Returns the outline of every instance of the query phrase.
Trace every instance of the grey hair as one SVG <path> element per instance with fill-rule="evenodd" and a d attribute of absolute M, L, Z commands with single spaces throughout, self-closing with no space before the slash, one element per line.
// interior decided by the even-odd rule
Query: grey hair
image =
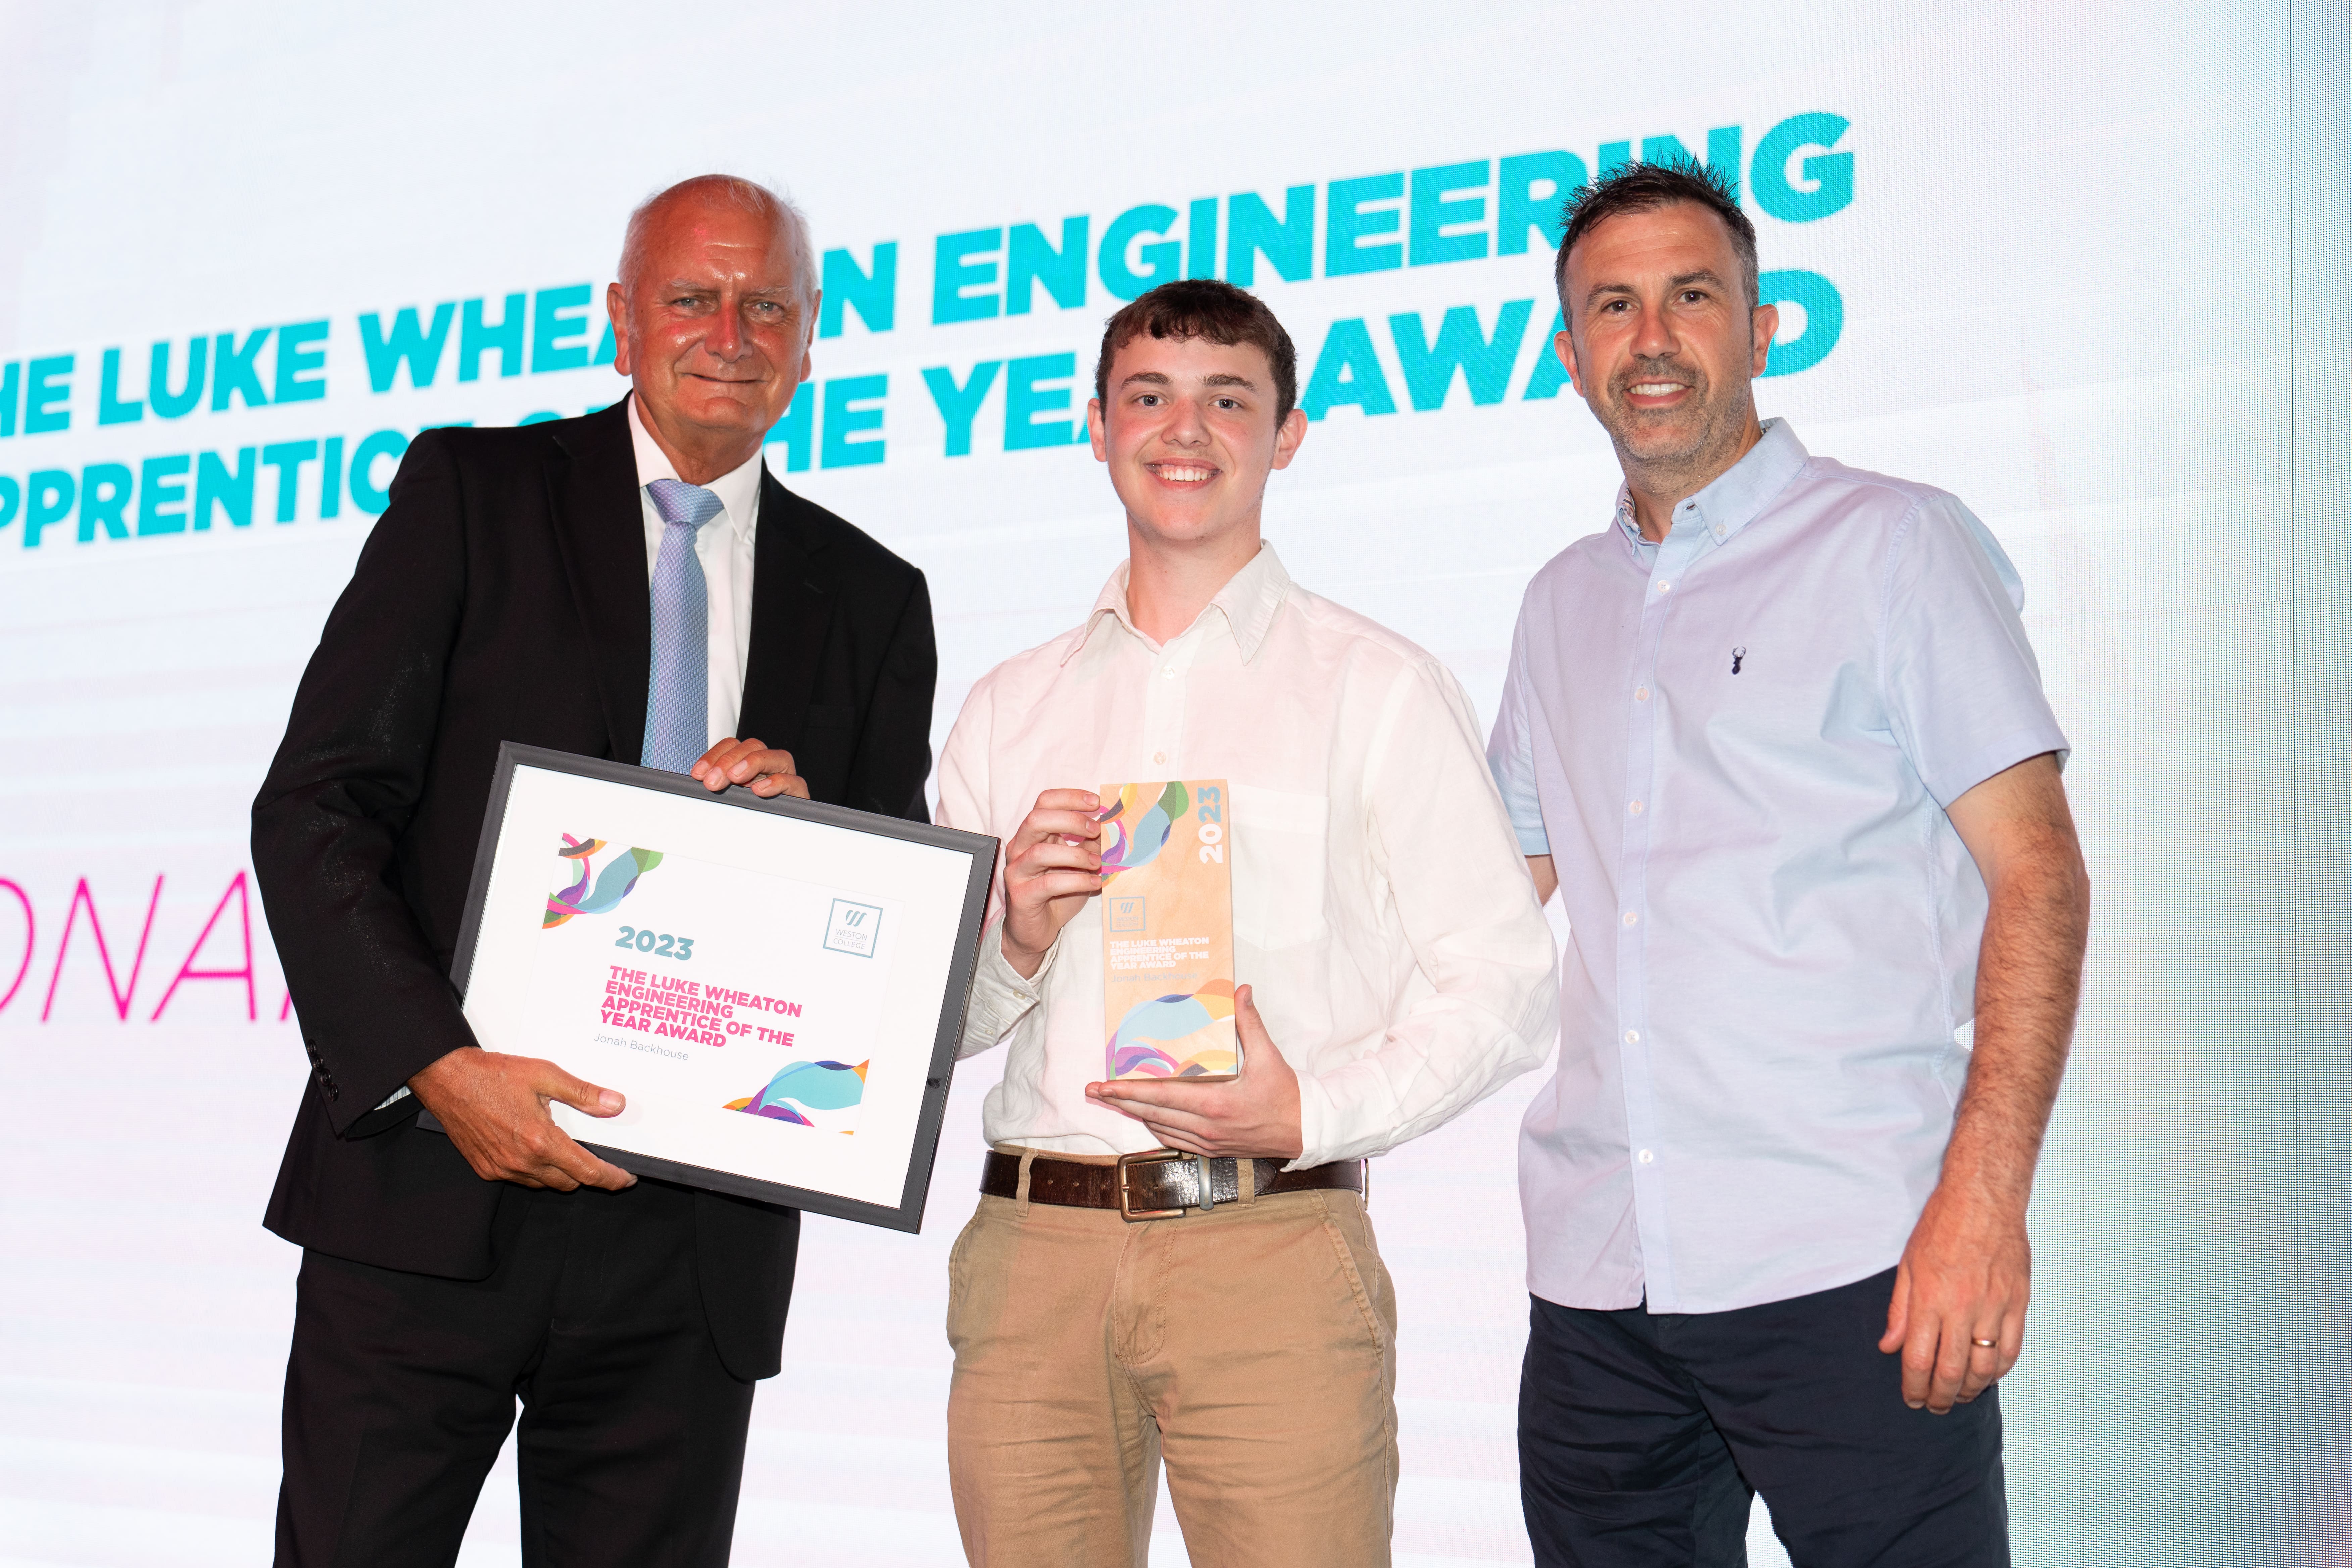
<path fill-rule="evenodd" d="M 772 221 L 791 243 L 797 289 L 804 309 L 815 296 L 819 283 L 807 216 L 795 203 L 757 182 L 733 175 L 710 174 L 682 180 L 647 196 L 629 214 L 615 276 L 625 295 L 630 292 L 636 271 L 644 260 L 648 223 L 655 212 L 677 196 L 709 193 L 725 198 L 738 207 Z"/>

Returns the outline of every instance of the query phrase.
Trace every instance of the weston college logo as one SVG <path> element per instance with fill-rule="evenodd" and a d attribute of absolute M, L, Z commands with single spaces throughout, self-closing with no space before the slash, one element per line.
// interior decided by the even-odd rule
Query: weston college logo
<path fill-rule="evenodd" d="M 872 957 L 878 936 L 882 911 L 880 907 L 836 899 L 832 903 L 823 946 L 829 951 L 866 957 Z"/>

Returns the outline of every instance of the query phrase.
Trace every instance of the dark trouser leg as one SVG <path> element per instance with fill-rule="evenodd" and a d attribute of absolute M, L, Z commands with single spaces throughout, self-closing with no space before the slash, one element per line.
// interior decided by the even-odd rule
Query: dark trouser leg
<path fill-rule="evenodd" d="M 692 1194 L 684 1188 L 645 1180 L 624 1194 L 582 1193 L 563 1205 L 569 1246 L 544 1350 L 520 1385 L 525 1406 L 517 1438 L 524 1562 L 533 1568 L 720 1568 L 730 1551 L 753 1385 L 732 1377 L 720 1363 L 709 1333 L 697 1277 Z"/>
<path fill-rule="evenodd" d="M 518 1451 L 525 1561 L 535 1568 L 702 1568 L 727 1561 L 753 1386 L 729 1376 L 717 1359 L 699 1298 L 691 1193 L 647 1180 L 622 1194 L 514 1192 L 521 1216 L 488 1280 L 457 1281 L 306 1254 L 288 1375 L 278 1555 L 279 1568 L 437 1568 L 454 1562 L 481 1484 L 524 1398 Z"/>
<path fill-rule="evenodd" d="M 549 1297 L 560 1260 L 560 1238 L 549 1226 L 525 1223 L 489 1279 L 459 1282 L 305 1252 L 282 1410 L 284 1476 L 278 1510 L 276 1563 L 282 1568 L 432 1568 L 454 1563 L 482 1482 L 515 1416 L 514 1380 L 543 1336 Z"/>
<path fill-rule="evenodd" d="M 1750 1494 L 1691 1376 L 1656 1344 L 1656 1321 L 1642 1310 L 1603 1311 L 1565 1308 L 1534 1297 L 1518 1408 L 1522 1502 L 1537 1563 L 1553 1568 L 1735 1568 L 1743 1566 Z"/>
<path fill-rule="evenodd" d="M 1696 1375 L 1710 1414 L 1748 1478 L 1765 1497 L 1775 1528 L 1799 1568 L 2008 1568 L 2010 1557 L 1997 1388 L 1942 1416 L 1907 1407 L 1901 1400 L 1899 1358 L 1877 1351 L 1895 1273 L 1891 1270 L 1853 1285 L 1730 1312 L 1670 1316 L 1660 1321 L 1660 1342 Z"/>

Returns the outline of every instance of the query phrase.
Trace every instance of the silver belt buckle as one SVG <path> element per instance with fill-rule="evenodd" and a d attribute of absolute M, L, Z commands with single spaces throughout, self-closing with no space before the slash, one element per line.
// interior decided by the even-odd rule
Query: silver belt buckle
<path fill-rule="evenodd" d="M 1129 1173 L 1135 1166 L 1191 1160 L 1194 1157 L 1175 1150 L 1153 1149 L 1121 1155 L 1117 1162 L 1116 1192 L 1118 1212 L 1123 1220 L 1129 1222 L 1181 1216 L 1185 1208 L 1139 1209 L 1134 1208 Z"/>

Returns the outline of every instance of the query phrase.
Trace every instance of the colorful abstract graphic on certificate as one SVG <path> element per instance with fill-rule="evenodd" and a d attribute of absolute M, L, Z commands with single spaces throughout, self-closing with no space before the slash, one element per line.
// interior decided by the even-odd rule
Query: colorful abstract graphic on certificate
<path fill-rule="evenodd" d="M 840 1125 L 849 1118 L 835 1115 L 861 1104 L 868 1062 L 852 1065 L 830 1060 L 805 1060 L 791 1063 L 776 1074 L 758 1095 L 726 1102 L 725 1108 L 815 1129 L 853 1132 L 855 1128 Z"/>
<path fill-rule="evenodd" d="M 1215 980 L 1191 994 L 1164 995 L 1129 1008 L 1107 1045 L 1108 1077 L 1137 1076 L 1175 1078 L 1228 1075 L 1237 1071 L 1238 1058 L 1234 1047 L 1234 985 L 1230 981 Z"/>
<path fill-rule="evenodd" d="M 608 913 L 634 890 L 642 876 L 661 863 L 662 852 L 631 847 L 607 862 L 600 872 L 593 871 L 593 859 L 607 847 L 605 841 L 593 838 L 581 839 L 562 833 L 563 847 L 557 852 L 563 863 L 567 884 L 550 893 L 541 929 L 557 927 L 577 915 Z"/>
<path fill-rule="evenodd" d="M 1103 825 L 1102 864 L 1106 885 L 1119 872 L 1150 864 L 1168 842 L 1173 826 L 1190 809 L 1191 798 L 1183 782 L 1159 784 L 1132 784 L 1122 786 L 1115 798 L 1097 817 Z"/>

